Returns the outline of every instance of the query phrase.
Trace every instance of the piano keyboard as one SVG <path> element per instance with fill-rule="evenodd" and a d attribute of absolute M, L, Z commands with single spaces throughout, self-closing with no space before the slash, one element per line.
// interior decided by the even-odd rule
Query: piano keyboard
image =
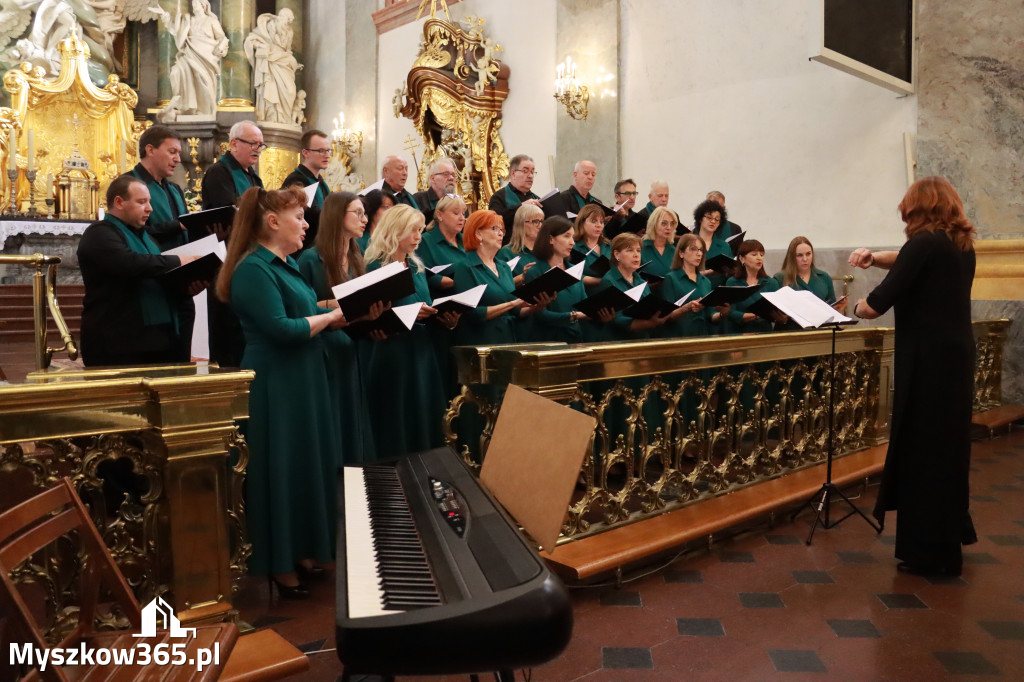
<path fill-rule="evenodd" d="M 358 469 L 345 469 L 345 517 L 347 521 L 346 557 L 363 557 L 362 561 L 348 560 L 349 618 L 366 617 L 438 605 L 442 603 L 396 471 L 393 467 L 368 466 Z"/>

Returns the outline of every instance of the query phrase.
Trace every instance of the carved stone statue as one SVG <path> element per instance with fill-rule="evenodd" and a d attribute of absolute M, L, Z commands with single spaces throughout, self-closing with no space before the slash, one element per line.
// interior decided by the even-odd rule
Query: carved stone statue
<path fill-rule="evenodd" d="M 170 71 L 172 97 L 170 102 L 158 117 L 161 121 L 174 120 L 177 114 L 195 114 L 216 116 L 218 94 L 217 77 L 221 69 L 221 59 L 228 53 L 228 42 L 219 19 L 212 11 L 208 0 L 192 0 L 192 15 L 177 13 L 172 17 L 160 9 L 166 27 L 174 38 L 177 51 L 176 59 Z"/>
<path fill-rule="evenodd" d="M 12 48 L 4 50 L 0 63 L 7 60 L 26 61 L 43 68 L 46 73 L 54 76 L 60 73 L 60 55 L 58 46 L 74 29 L 91 50 L 90 75 L 94 82 L 106 82 L 106 75 L 113 70 L 113 62 L 108 47 L 104 29 L 93 6 L 85 0 L 1 0 L 0 5 L 0 39 L 5 47 L 20 35 L 26 25 L 31 24 L 28 35 L 18 40 Z"/>
<path fill-rule="evenodd" d="M 125 30 L 127 21 L 143 23 L 156 19 L 165 13 L 158 6 L 158 0 L 84 0 L 95 11 L 99 30 L 102 34 L 104 45 L 114 64 L 117 69 L 123 71 L 124 67 L 118 59 L 114 49 L 114 39 Z"/>
<path fill-rule="evenodd" d="M 256 27 L 244 40 L 244 50 L 253 70 L 253 81 L 256 91 L 256 107 L 257 121 L 294 125 L 297 95 L 295 79 L 295 72 L 302 67 L 292 54 L 293 30 L 291 26 L 294 16 L 290 9 L 283 8 L 278 15 L 263 14 L 258 17 Z"/>

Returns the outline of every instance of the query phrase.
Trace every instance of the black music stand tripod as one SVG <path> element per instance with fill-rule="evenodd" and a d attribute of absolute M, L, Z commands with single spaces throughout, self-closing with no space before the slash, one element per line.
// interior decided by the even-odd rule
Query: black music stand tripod
<path fill-rule="evenodd" d="M 831 342 L 827 453 L 826 480 L 819 490 L 792 515 L 791 520 L 795 519 L 804 509 L 816 503 L 816 515 L 806 541 L 807 546 L 811 545 L 814 533 L 819 524 L 826 530 L 833 528 L 852 515 L 857 514 L 877 532 L 881 534 L 881 528 L 860 510 L 832 481 L 832 468 L 835 451 L 835 396 L 836 374 L 836 336 L 841 326 L 837 323 L 831 323 L 832 336 Z M 833 496 L 841 498 L 852 510 L 837 520 L 830 520 L 830 508 Z"/>

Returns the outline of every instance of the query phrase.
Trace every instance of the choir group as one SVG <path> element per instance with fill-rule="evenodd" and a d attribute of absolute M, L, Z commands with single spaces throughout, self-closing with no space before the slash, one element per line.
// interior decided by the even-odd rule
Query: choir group
<path fill-rule="evenodd" d="M 615 184 L 616 206 L 609 209 L 590 194 L 597 168 L 587 160 L 576 164 L 570 189 L 542 199 L 532 192 L 535 165 L 525 154 L 512 159 L 509 185 L 494 193 L 488 208 L 471 212 L 455 192 L 456 165 L 444 159 L 431 164 L 427 190 L 413 195 L 405 190 L 408 165 L 397 156 L 385 159 L 380 186 L 362 195 L 330 191 L 320 175 L 330 160 L 329 137 L 315 129 L 302 136 L 302 163 L 279 190 L 265 190 L 254 166 L 265 146 L 258 126 L 246 120 L 232 127 L 228 150 L 207 172 L 203 182 L 203 208 L 236 205 L 233 225 L 210 228 L 227 241 L 226 255 L 209 298 L 210 357 L 222 365 L 254 369 L 246 436 L 250 450 L 247 490 L 248 528 L 254 550 L 249 570 L 270 576 L 283 597 L 306 597 L 301 579 L 319 578 L 333 555 L 337 466 L 389 458 L 443 444 L 442 417 L 458 389 L 451 351 L 452 346 L 522 342 L 577 342 L 731 334 L 789 328 L 783 315 L 751 312 L 761 294 L 713 307 L 700 303 L 716 286 L 805 289 L 841 310 L 829 275 L 815 267 L 813 247 L 803 236 L 792 240 L 779 273 L 769 277 L 764 266 L 765 247 L 728 220 L 724 196 L 714 191 L 694 209 L 692 230 L 668 206 L 668 186 L 653 182 L 647 207 L 635 213 L 636 183 L 627 179 Z M 172 129 L 153 125 L 140 140 L 140 165 L 110 185 L 107 216 L 86 230 L 79 252 L 86 293 L 81 342 L 87 365 L 188 360 L 185 341 L 192 314 L 190 297 L 153 284 L 155 279 L 192 258 L 161 254 L 161 249 L 189 240 L 178 219 L 184 208 L 182 191 L 169 178 L 180 159 L 181 141 Z M 331 288 L 393 263 L 404 263 L 411 272 L 415 290 L 403 299 L 376 302 L 360 319 L 345 319 Z M 411 331 L 395 334 L 355 332 L 392 307 L 422 303 Z M 573 284 L 521 299 L 515 292 L 556 268 L 578 272 Z M 612 287 L 639 300 L 653 295 L 669 305 L 650 306 L 653 314 L 632 314 L 629 305 L 599 303 L 601 294 Z M 438 312 L 435 299 L 475 288 L 482 292 L 476 306 L 461 312 Z M 301 188 L 317 184 L 311 203 Z M 471 430 L 471 414 L 459 426 Z"/>

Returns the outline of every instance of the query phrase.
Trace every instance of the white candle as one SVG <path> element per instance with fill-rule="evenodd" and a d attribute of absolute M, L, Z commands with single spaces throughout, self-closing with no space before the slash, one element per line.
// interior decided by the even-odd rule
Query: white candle
<path fill-rule="evenodd" d="M 17 147 L 16 149 L 17 139 L 15 130 L 13 127 L 8 130 L 8 170 L 16 170 L 16 155 Z"/>
<path fill-rule="evenodd" d="M 34 170 L 34 130 L 30 129 L 27 132 L 27 170 L 30 171 Z"/>
<path fill-rule="evenodd" d="M 122 139 L 119 143 L 119 171 L 122 175 L 126 172 L 126 158 L 127 150 L 126 141 Z"/>
<path fill-rule="evenodd" d="M 52 199 L 54 195 L 53 188 L 53 177 L 52 173 L 48 173 L 46 179 L 46 199 Z"/>

